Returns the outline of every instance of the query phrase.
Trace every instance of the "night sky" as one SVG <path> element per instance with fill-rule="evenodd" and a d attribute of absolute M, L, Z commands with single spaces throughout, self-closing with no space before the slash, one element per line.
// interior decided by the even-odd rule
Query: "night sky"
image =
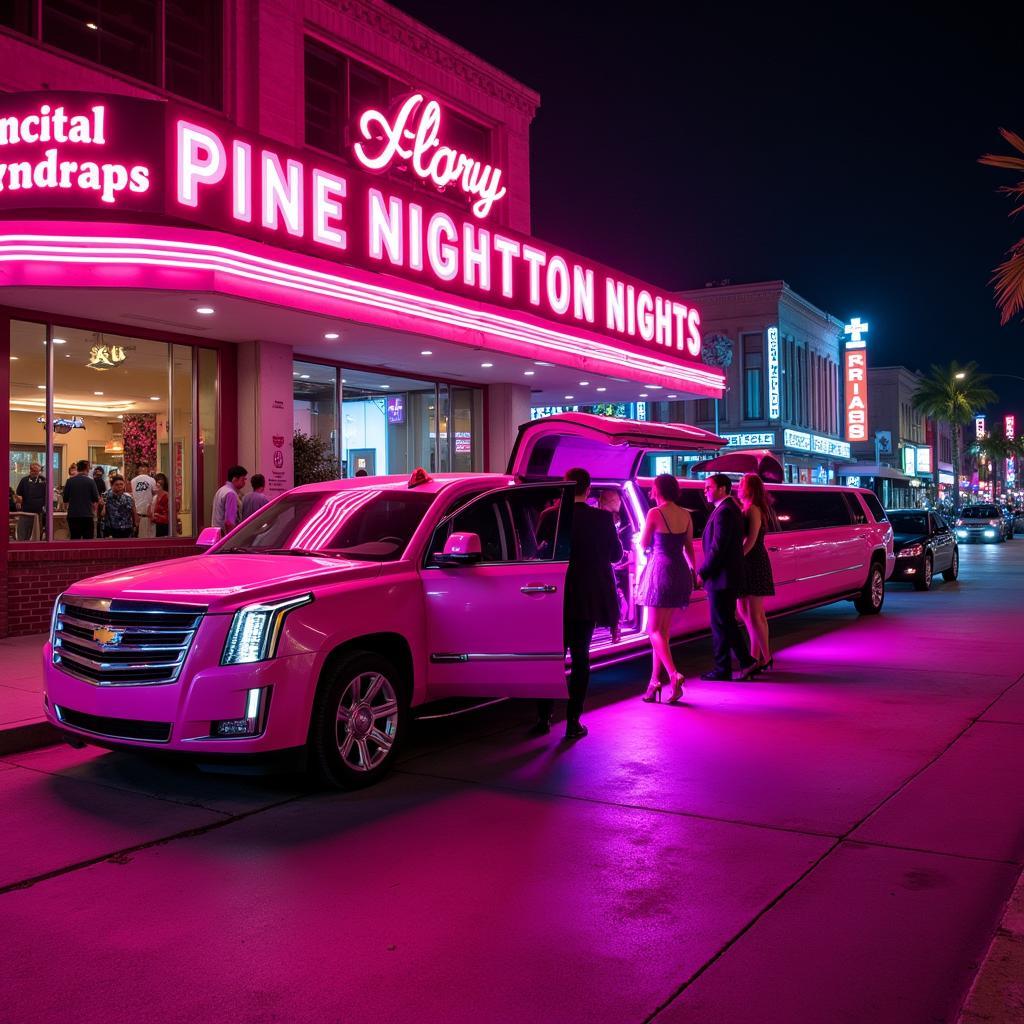
<path fill-rule="evenodd" d="M 1000 327 L 989 283 L 992 269 L 1024 229 L 1024 217 L 1009 221 L 1010 201 L 995 190 L 1013 176 L 977 164 L 981 153 L 1008 150 L 996 131 L 1001 125 L 1024 135 L 1024 3 L 966 4 L 947 15 L 894 12 L 896 6 L 691 4 L 681 16 L 682 5 L 631 4 L 604 13 L 598 5 L 530 1 L 485 5 L 476 0 L 399 0 L 397 6 L 541 93 L 531 139 L 533 231 L 536 235 L 668 288 L 692 288 L 728 278 L 734 283 L 781 278 L 807 299 L 843 321 L 856 314 L 870 322 L 869 348 L 874 365 L 903 364 L 926 371 L 931 362 L 976 358 L 986 372 L 1024 374 L 1024 323 Z M 990 411 L 1024 413 L 1024 382 L 993 378 L 1001 402 Z"/>

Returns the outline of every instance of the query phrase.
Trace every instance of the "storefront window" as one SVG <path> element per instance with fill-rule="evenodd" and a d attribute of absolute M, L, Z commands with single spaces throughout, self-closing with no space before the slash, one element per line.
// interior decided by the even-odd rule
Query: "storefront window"
<path fill-rule="evenodd" d="M 196 506 L 201 512 L 201 521 L 196 524 L 198 529 L 211 525 L 213 499 L 221 484 L 219 464 L 218 401 L 218 368 L 217 353 L 207 349 L 197 349 L 198 406 L 199 426 L 196 450 L 197 454 L 196 476 L 197 480 L 197 491 Z"/>
<path fill-rule="evenodd" d="M 216 353 L 181 345 L 53 325 L 48 347 L 46 325 L 11 321 L 10 441 L 11 539 L 24 541 L 152 538 L 193 535 L 198 525 L 195 521 L 195 351 L 213 360 L 212 386 L 216 381 Z M 48 443 L 52 450 L 50 472 L 40 474 L 34 467 L 45 467 Z M 123 500 L 113 481 L 122 478 L 130 503 Z M 47 359 L 52 360 L 47 390 Z M 199 386 L 199 395 L 214 388 Z M 75 479 L 88 475 L 88 484 Z"/>
<path fill-rule="evenodd" d="M 321 443 L 324 451 L 336 459 L 339 455 L 337 423 L 338 393 L 338 372 L 335 367 L 295 360 L 293 368 L 294 431 L 318 439 Z"/>
<path fill-rule="evenodd" d="M 348 369 L 342 371 L 342 476 L 352 477 L 364 471 L 366 475 L 407 474 L 422 466 L 429 472 L 472 471 L 482 467 L 482 394 L 479 390 Z"/>

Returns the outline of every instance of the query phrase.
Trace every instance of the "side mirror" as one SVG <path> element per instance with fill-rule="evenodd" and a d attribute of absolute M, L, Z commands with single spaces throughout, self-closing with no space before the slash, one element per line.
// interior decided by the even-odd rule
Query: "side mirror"
<path fill-rule="evenodd" d="M 445 544 L 444 551 L 435 557 L 438 564 L 451 566 L 466 565 L 479 562 L 482 558 L 482 551 L 481 542 L 478 534 L 467 532 L 457 532 L 450 535 Z"/>
<path fill-rule="evenodd" d="M 196 547 L 203 549 L 209 548 L 218 543 L 222 536 L 221 530 L 216 527 L 207 527 L 202 530 L 196 540 Z"/>

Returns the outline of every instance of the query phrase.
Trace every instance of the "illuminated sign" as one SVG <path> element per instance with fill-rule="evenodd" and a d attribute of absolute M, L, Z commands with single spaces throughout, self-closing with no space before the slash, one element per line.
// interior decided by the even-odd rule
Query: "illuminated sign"
<path fill-rule="evenodd" d="M 481 305 L 473 307 L 474 317 L 488 316 L 502 336 L 576 327 L 610 336 L 615 350 L 632 359 L 654 356 L 709 394 L 722 391 L 723 373 L 702 363 L 701 311 L 643 282 L 549 244 L 480 220 L 504 192 L 499 171 L 444 145 L 443 124 L 424 97 L 417 106 L 407 100 L 393 118 L 362 118 L 371 135 L 360 142 L 363 162 L 383 168 L 405 162 L 448 182 L 444 195 L 435 197 L 386 178 L 240 131 L 228 123 L 169 102 L 68 92 L 5 95 L 0 100 L 0 165 L 0 211 L 31 206 L 85 210 L 88 219 L 98 208 L 145 212 L 298 251 L 392 278 L 387 284 L 345 285 L 343 301 L 358 301 L 372 287 L 375 307 L 401 313 L 411 304 L 468 331 L 479 329 L 463 317 L 457 324 L 444 300 L 449 294 L 528 315 L 509 317 Z M 254 268 L 252 258 L 214 239 L 201 255 L 188 255 L 173 243 L 123 244 L 108 256 L 93 245 L 91 262 L 162 267 L 190 260 L 267 285 L 323 294 L 330 285 L 323 270 L 280 261 Z M 58 132 L 66 141 L 54 157 L 59 184 L 61 160 L 96 165 L 98 176 L 70 177 L 70 188 L 21 187 L 42 163 L 38 181 L 48 183 L 47 142 L 32 143 L 31 139 Z M 393 286 L 395 277 L 447 293 L 445 297 Z M 451 197 L 464 186 L 475 209 L 471 212 Z M 14 154 L 28 166 L 11 170 Z M 574 339 L 573 344 L 593 344 L 593 337 Z M 405 110 L 401 138 L 394 135 Z M 50 106 L 50 120 L 44 123 L 43 106 Z M 62 252 L 63 263 L 81 258 Z M 68 122 L 54 120 L 59 108 Z"/>
<path fill-rule="evenodd" d="M 869 324 L 861 322 L 859 318 L 852 318 L 851 322 L 844 327 L 844 332 L 849 338 L 845 346 L 847 349 L 854 348 L 863 348 L 866 344 L 863 339 L 863 335 L 869 331 Z"/>
<path fill-rule="evenodd" d="M 784 430 L 784 443 L 785 447 L 805 451 L 811 451 L 811 434 L 790 429 Z"/>
<path fill-rule="evenodd" d="M 1008 440 L 1015 440 L 1015 415 L 1011 414 L 1005 415 L 1005 435 Z"/>
<path fill-rule="evenodd" d="M 853 476 L 846 477 L 846 482 L 848 486 L 860 488 L 861 484 L 861 477 L 855 475 Z"/>
<path fill-rule="evenodd" d="M 747 433 L 721 433 L 721 437 L 725 438 L 728 444 L 733 447 L 762 447 L 769 448 L 774 446 L 776 442 L 776 434 L 772 432 L 751 432 Z"/>
<path fill-rule="evenodd" d="M 976 439 L 984 439 L 986 436 L 986 416 L 980 415 L 975 417 L 975 431 Z"/>
<path fill-rule="evenodd" d="M 52 422 L 53 431 L 58 434 L 65 434 L 69 432 L 73 429 L 85 429 L 84 419 L 81 417 L 55 417 Z M 45 425 L 46 421 L 46 416 L 40 416 L 36 418 L 38 423 Z"/>
<path fill-rule="evenodd" d="M 1016 482 L 1016 457 L 1011 457 L 1006 460 L 1005 479 L 1008 486 L 1015 486 Z"/>
<path fill-rule="evenodd" d="M 105 370 L 114 368 L 121 363 L 125 361 L 127 357 L 124 347 L 119 345 L 97 345 L 91 347 L 89 360 L 86 364 L 88 368 L 99 370 Z"/>
<path fill-rule="evenodd" d="M 852 442 L 866 442 L 868 421 L 866 351 L 862 348 L 847 348 L 845 352 L 846 410 L 846 440 Z"/>
<path fill-rule="evenodd" d="M 933 471 L 932 460 L 932 448 L 928 446 L 916 448 L 916 459 L 917 473 L 920 475 L 931 475 Z"/>
<path fill-rule="evenodd" d="M 913 446 L 905 446 L 902 450 L 903 471 L 907 474 L 913 476 L 918 472 L 917 451 Z"/>
<path fill-rule="evenodd" d="M 502 171 L 484 163 L 467 154 L 441 144 L 439 137 L 441 126 L 441 106 L 436 100 L 428 100 L 418 92 L 404 99 L 391 120 L 379 110 L 369 109 L 359 117 L 359 130 L 363 141 L 354 144 L 353 151 L 358 161 L 370 171 L 384 172 L 398 159 L 422 180 L 431 182 L 441 190 L 454 183 L 469 197 L 476 197 L 472 209 L 475 216 L 482 219 L 488 215 L 494 202 L 505 196 L 507 189 L 500 183 Z"/>
<path fill-rule="evenodd" d="M 0 205 L 19 208 L 79 206 L 102 208 L 158 209 L 160 201 L 153 188 L 153 167 L 162 157 L 162 120 L 149 121 L 156 105 L 152 101 L 110 96 L 95 97 L 85 93 L 57 93 L 39 92 L 4 98 L 17 104 L 12 112 L 0 112 Z"/>
<path fill-rule="evenodd" d="M 769 419 L 780 419 L 781 409 L 780 365 L 779 356 L 779 332 L 778 327 L 772 326 L 767 329 L 767 360 L 768 382 L 768 413 Z"/>
<path fill-rule="evenodd" d="M 405 421 L 405 401 L 404 396 L 398 395 L 393 396 L 388 396 L 386 400 L 387 420 L 388 424 L 403 424 Z"/>
<path fill-rule="evenodd" d="M 850 444 L 847 442 L 817 435 L 811 435 L 811 450 L 816 453 L 831 456 L 849 458 L 851 454 Z"/>

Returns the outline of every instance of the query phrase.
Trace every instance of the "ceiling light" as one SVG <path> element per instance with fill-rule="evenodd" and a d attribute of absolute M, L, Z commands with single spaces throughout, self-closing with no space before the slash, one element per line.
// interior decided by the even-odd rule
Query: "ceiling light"
<path fill-rule="evenodd" d="M 299 371 L 293 371 L 293 377 L 299 376 Z"/>
<path fill-rule="evenodd" d="M 307 374 L 300 374 L 300 379 L 305 380 L 309 379 L 311 375 Z"/>
<path fill-rule="evenodd" d="M 149 400 L 152 401 L 158 401 L 160 400 L 160 396 L 156 395 L 152 396 L 149 396 Z"/>
<path fill-rule="evenodd" d="M 481 363 L 481 367 L 484 368 L 492 368 L 494 364 L 490 362 L 483 362 L 485 363 Z"/>
<path fill-rule="evenodd" d="M 556 365 L 550 362 L 535 360 L 533 365 L 542 366 L 546 366 L 548 367 Z"/>
<path fill-rule="evenodd" d="M 347 383 L 347 382 L 345 378 L 342 378 L 342 381 L 340 382 L 344 383 L 342 384 Z"/>
<path fill-rule="evenodd" d="M 382 384 L 381 387 L 383 389 L 390 389 L 391 386 L 388 384 Z"/>
<path fill-rule="evenodd" d="M 66 339 L 60 338 L 53 338 L 53 343 L 60 345 L 67 344 Z"/>
<path fill-rule="evenodd" d="M 531 376 L 535 375 L 535 371 L 534 371 L 526 370 L 528 371 L 524 371 L 524 375 L 529 376 Z"/>
<path fill-rule="evenodd" d="M 122 420 L 124 418 L 122 414 L 117 415 L 117 419 Z"/>
<path fill-rule="evenodd" d="M 41 385 L 37 385 L 37 389 L 44 390 L 45 390 L 47 385 L 43 384 Z"/>
<path fill-rule="evenodd" d="M 648 384 L 644 386 L 651 390 L 661 390 L 663 386 L 657 385 L 652 385 Z"/>
<path fill-rule="evenodd" d="M 572 395 L 566 395 L 564 396 L 565 400 L 571 400 L 575 397 Z"/>
<path fill-rule="evenodd" d="M 607 388 L 605 387 L 597 387 L 596 390 L 598 392 L 606 392 Z"/>
<path fill-rule="evenodd" d="M 12 355 L 9 357 L 11 361 L 16 361 L 20 358 L 17 356 Z"/>
<path fill-rule="evenodd" d="M 640 393 L 639 396 L 641 398 L 647 398 L 648 396 L 649 395 L 645 392 L 646 393 Z"/>
<path fill-rule="evenodd" d="M 208 306 L 200 306 L 195 308 L 196 313 L 202 315 L 211 315 L 215 313 L 215 308 Z"/>
<path fill-rule="evenodd" d="M 99 26 L 95 23 L 90 21 L 85 23 L 85 27 L 90 30 L 97 31 Z"/>
<path fill-rule="evenodd" d="M 94 391 L 94 395 L 97 396 L 103 396 L 105 392 L 101 391 Z"/>
<path fill-rule="evenodd" d="M 431 350 L 423 350 L 420 352 L 421 356 L 429 356 L 433 355 L 433 351 Z"/>
<path fill-rule="evenodd" d="M 340 335 L 335 332 L 329 332 L 324 334 L 324 338 L 328 340 L 334 340 L 338 339 Z"/>
<path fill-rule="evenodd" d="M 589 386 L 590 381 L 579 381 L 579 385 L 582 386 Z"/>
<path fill-rule="evenodd" d="M 678 397 L 677 394 L 673 393 L 668 395 L 667 396 L 668 399 L 674 399 Z"/>

